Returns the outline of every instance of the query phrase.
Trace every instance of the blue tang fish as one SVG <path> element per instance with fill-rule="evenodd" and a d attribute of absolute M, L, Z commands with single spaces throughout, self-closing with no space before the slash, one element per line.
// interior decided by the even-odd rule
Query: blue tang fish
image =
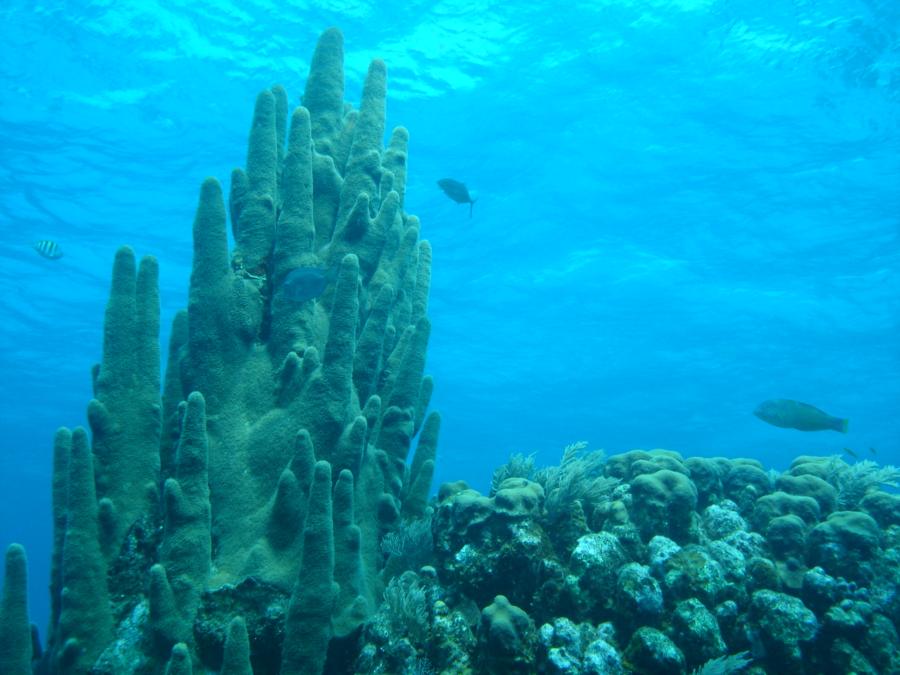
<path fill-rule="evenodd" d="M 282 293 L 289 301 L 300 303 L 315 299 L 323 293 L 333 275 L 324 269 L 316 267 L 299 267 L 294 269 L 286 275 L 282 284 Z"/>

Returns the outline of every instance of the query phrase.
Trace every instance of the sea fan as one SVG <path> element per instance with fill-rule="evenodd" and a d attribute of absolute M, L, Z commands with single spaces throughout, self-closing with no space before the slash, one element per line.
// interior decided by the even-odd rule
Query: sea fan
<path fill-rule="evenodd" d="M 414 645 L 423 644 L 427 639 L 429 631 L 429 604 L 425 590 L 414 572 L 406 572 L 401 575 L 392 579 L 384 590 L 384 601 L 379 612 L 389 625 L 394 636 L 408 637 Z"/>
<path fill-rule="evenodd" d="M 884 486 L 896 488 L 900 486 L 900 468 L 891 465 L 881 466 L 866 459 L 851 465 L 846 464 L 838 458 L 834 458 L 829 467 L 828 481 L 838 488 L 837 507 L 842 510 L 855 510 L 864 496 Z"/>
<path fill-rule="evenodd" d="M 507 463 L 495 469 L 492 476 L 490 496 L 493 496 L 498 490 L 501 483 L 508 478 L 521 478 L 532 479 L 534 472 L 534 454 L 526 456 L 518 453 L 511 455 Z"/>
<path fill-rule="evenodd" d="M 593 507 L 607 497 L 620 481 L 615 478 L 604 476 L 605 453 L 601 450 L 583 453 L 588 444 L 582 441 L 565 447 L 560 466 L 542 468 L 534 473 L 534 480 L 543 486 L 546 498 L 545 507 L 550 521 L 567 516 L 574 502 L 580 501 L 585 512 L 589 514 Z"/>
<path fill-rule="evenodd" d="M 739 653 L 709 660 L 699 668 L 692 671 L 690 675 L 729 675 L 740 672 L 752 662 L 752 658 L 749 657 L 749 652 L 744 651 Z"/>
<path fill-rule="evenodd" d="M 392 576 L 406 570 L 417 570 L 431 561 L 433 550 L 432 526 L 430 514 L 423 518 L 404 521 L 398 529 L 389 533 L 382 539 L 381 546 L 382 553 L 390 557 L 389 565 Z"/>

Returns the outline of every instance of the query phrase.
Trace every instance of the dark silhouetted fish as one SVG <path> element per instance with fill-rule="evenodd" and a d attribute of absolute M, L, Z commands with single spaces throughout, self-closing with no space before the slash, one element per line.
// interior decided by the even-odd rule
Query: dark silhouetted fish
<path fill-rule="evenodd" d="M 832 416 L 809 404 L 797 401 L 785 399 L 776 400 L 768 400 L 760 404 L 754 412 L 755 416 L 768 423 L 781 428 L 791 428 L 803 431 L 832 430 L 847 434 L 849 420 Z"/>
<path fill-rule="evenodd" d="M 63 253 L 57 242 L 50 240 L 41 240 L 33 243 L 33 248 L 42 256 L 48 259 L 55 260 L 63 257 Z"/>
<path fill-rule="evenodd" d="M 315 267 L 297 267 L 287 274 L 282 284 L 282 294 L 291 301 L 300 303 L 317 298 L 323 293 L 329 282 L 331 276 L 326 269 Z"/>
<path fill-rule="evenodd" d="M 443 190 L 446 195 L 459 204 L 470 203 L 470 218 L 475 201 L 471 196 L 465 184 L 454 179 L 444 178 L 437 182 L 438 186 Z"/>

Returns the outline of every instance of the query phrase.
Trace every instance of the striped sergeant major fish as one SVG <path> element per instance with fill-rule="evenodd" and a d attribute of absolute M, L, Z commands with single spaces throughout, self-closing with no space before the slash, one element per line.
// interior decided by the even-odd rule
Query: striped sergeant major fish
<path fill-rule="evenodd" d="M 59 245 L 55 241 L 49 240 L 41 240 L 33 243 L 33 248 L 43 257 L 53 260 L 63 257 L 63 253 Z"/>

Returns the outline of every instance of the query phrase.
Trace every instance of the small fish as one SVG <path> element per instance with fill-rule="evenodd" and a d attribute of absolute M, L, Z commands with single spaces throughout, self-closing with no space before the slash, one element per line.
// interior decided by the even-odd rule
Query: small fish
<path fill-rule="evenodd" d="M 843 448 L 842 448 L 845 453 L 854 458 L 859 458 L 858 454 L 850 448 L 845 447 Z"/>
<path fill-rule="evenodd" d="M 781 428 L 791 428 L 803 431 L 832 430 L 847 434 L 849 420 L 832 416 L 807 403 L 786 399 L 776 399 L 763 402 L 755 409 L 753 414 L 763 421 Z"/>
<path fill-rule="evenodd" d="M 877 449 L 873 447 L 870 446 L 868 449 L 872 455 L 877 455 Z"/>
<path fill-rule="evenodd" d="M 51 260 L 56 260 L 63 257 L 63 253 L 57 242 L 50 240 L 41 240 L 33 243 L 33 247 L 41 256 Z"/>
<path fill-rule="evenodd" d="M 300 303 L 317 298 L 323 293 L 329 282 L 330 275 L 326 269 L 315 267 L 299 267 L 294 269 L 286 275 L 282 284 L 282 293 L 289 301 Z"/>
<path fill-rule="evenodd" d="M 444 193 L 454 201 L 460 204 L 470 203 L 470 219 L 472 215 L 472 209 L 476 200 L 472 198 L 465 184 L 454 179 L 444 178 L 437 182 L 438 186 L 442 189 Z"/>

